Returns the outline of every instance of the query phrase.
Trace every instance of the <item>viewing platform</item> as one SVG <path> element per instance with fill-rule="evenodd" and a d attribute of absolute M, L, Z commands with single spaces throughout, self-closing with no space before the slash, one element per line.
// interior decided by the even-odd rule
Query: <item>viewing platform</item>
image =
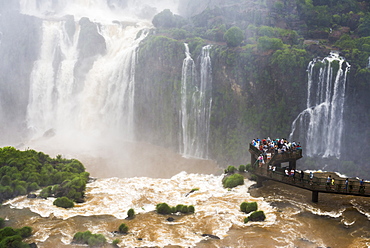
<path fill-rule="evenodd" d="M 315 172 L 311 178 L 309 173 L 296 172 L 296 161 L 302 157 L 302 149 L 294 149 L 281 153 L 275 152 L 268 160 L 267 152 L 261 151 L 251 144 L 249 150 L 251 154 L 251 166 L 250 173 L 251 173 L 257 176 L 257 185 L 262 187 L 262 181 L 267 180 L 271 180 L 287 184 L 296 187 L 312 191 L 312 202 L 318 202 L 318 193 L 326 193 L 370 197 L 370 183 L 366 182 L 361 182 L 354 178 L 348 178 L 348 183 L 346 186 L 346 179 L 339 177 L 333 172 L 319 173 L 321 172 Z M 333 182 L 328 183 L 327 178 L 329 174 L 334 179 Z M 261 164 L 259 159 L 262 155 L 264 159 L 264 163 Z M 295 173 L 289 174 L 285 173 L 293 171 Z"/>

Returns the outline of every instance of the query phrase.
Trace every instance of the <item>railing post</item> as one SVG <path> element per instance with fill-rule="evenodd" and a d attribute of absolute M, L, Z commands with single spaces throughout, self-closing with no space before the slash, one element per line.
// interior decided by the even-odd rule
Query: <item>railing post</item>
<path fill-rule="evenodd" d="M 320 192 L 316 191 L 312 191 L 312 202 L 317 203 L 318 201 L 318 193 Z"/>

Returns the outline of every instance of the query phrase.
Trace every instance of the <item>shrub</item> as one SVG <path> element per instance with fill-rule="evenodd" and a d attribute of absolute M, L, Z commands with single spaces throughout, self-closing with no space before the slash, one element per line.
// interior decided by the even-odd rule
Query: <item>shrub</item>
<path fill-rule="evenodd" d="M 30 236 L 31 236 L 32 232 L 32 228 L 30 227 L 26 226 L 21 228 L 16 230 L 17 234 L 21 236 L 22 238 L 26 238 Z"/>
<path fill-rule="evenodd" d="M 224 35 L 224 38 L 226 42 L 228 47 L 236 47 L 240 45 L 244 38 L 244 35 L 242 30 L 238 27 L 234 26 L 227 30 Z"/>
<path fill-rule="evenodd" d="M 233 173 L 237 170 L 236 169 L 234 166 L 230 165 L 226 168 L 228 169 L 225 169 L 225 173 Z"/>
<path fill-rule="evenodd" d="M 231 188 L 235 187 L 239 185 L 243 185 L 244 183 L 244 177 L 242 175 L 238 174 L 234 174 L 224 178 L 222 184 L 223 182 L 223 187 L 227 188 Z"/>
<path fill-rule="evenodd" d="M 251 212 L 256 211 L 258 208 L 257 202 L 243 202 L 240 206 L 240 210 L 243 212 L 247 213 L 247 214 Z"/>
<path fill-rule="evenodd" d="M 13 236 L 17 234 L 15 230 L 11 227 L 5 227 L 2 229 L 0 229 L 0 240 L 4 238 L 9 236 Z"/>
<path fill-rule="evenodd" d="M 184 205 L 182 204 L 178 204 L 176 207 L 176 211 L 174 212 L 181 212 Z"/>
<path fill-rule="evenodd" d="M 188 212 L 190 213 L 194 213 L 195 211 L 195 207 L 192 205 L 191 204 L 188 208 Z"/>
<path fill-rule="evenodd" d="M 106 237 L 105 239 L 104 235 L 100 234 L 94 234 L 87 240 L 87 244 L 92 247 L 102 246 L 106 241 Z"/>
<path fill-rule="evenodd" d="M 244 172 L 246 167 L 244 166 L 246 165 L 240 165 L 238 170 L 240 171 L 238 172 Z"/>
<path fill-rule="evenodd" d="M 190 211 L 188 211 L 188 206 L 184 205 L 183 205 L 180 211 L 182 213 L 186 214 Z"/>
<path fill-rule="evenodd" d="M 271 50 L 277 50 L 283 48 L 283 44 L 284 45 L 281 39 L 277 38 L 270 38 L 266 36 L 263 36 L 258 39 L 258 43 L 257 46 L 258 50 L 262 51 Z"/>
<path fill-rule="evenodd" d="M 160 203 L 156 205 L 156 209 L 157 213 L 162 214 L 171 214 L 172 212 L 172 208 L 166 203 Z"/>
<path fill-rule="evenodd" d="M 89 231 L 85 231 L 87 232 L 77 232 L 74 236 L 72 242 L 75 243 L 82 244 L 86 244 L 90 246 L 102 246 L 106 241 L 105 237 L 101 234 L 93 234 Z"/>
<path fill-rule="evenodd" d="M 43 188 L 40 193 L 39 196 L 43 198 L 48 198 L 46 197 L 52 196 L 52 186 L 48 186 L 48 187 Z"/>
<path fill-rule="evenodd" d="M 64 197 L 60 197 L 56 199 L 53 203 L 53 205 L 57 205 L 55 206 L 65 208 L 70 208 L 74 207 L 74 202 L 68 198 L 63 196 Z"/>
<path fill-rule="evenodd" d="M 14 247 L 21 248 L 25 247 L 23 248 L 29 247 L 29 245 L 25 243 L 22 242 L 22 239 L 30 236 L 32 232 L 32 228 L 30 227 L 23 227 L 19 229 L 14 229 L 11 227 L 6 227 L 2 229 L 0 229 L 0 247 L 3 248 Z"/>
<path fill-rule="evenodd" d="M 39 189 L 39 185 L 35 182 L 34 182 L 30 184 L 27 189 L 29 190 L 27 191 L 34 191 L 38 189 Z"/>
<path fill-rule="evenodd" d="M 257 211 L 253 212 L 250 216 L 245 218 L 244 221 L 244 223 L 247 223 L 249 221 L 263 221 L 267 218 L 266 217 L 263 211 Z"/>
<path fill-rule="evenodd" d="M 127 225 L 124 223 L 122 223 L 119 227 L 119 233 L 126 234 L 127 234 L 129 229 Z"/>
<path fill-rule="evenodd" d="M 8 236 L 1 239 L 0 246 L 2 248 L 15 247 L 24 248 L 28 246 L 27 244 L 22 242 L 22 237 L 19 235 L 15 235 L 11 236 Z"/>
<path fill-rule="evenodd" d="M 113 247 L 114 246 L 117 246 L 120 241 L 119 239 L 114 239 L 112 242 Z"/>
<path fill-rule="evenodd" d="M 127 213 L 128 217 L 129 218 L 133 218 L 135 214 L 134 209 L 130 208 Z"/>

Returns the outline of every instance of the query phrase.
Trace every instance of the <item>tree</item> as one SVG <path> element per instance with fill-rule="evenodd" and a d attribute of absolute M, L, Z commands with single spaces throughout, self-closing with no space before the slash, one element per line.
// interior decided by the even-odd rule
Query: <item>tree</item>
<path fill-rule="evenodd" d="M 238 27 L 234 26 L 227 30 L 224 35 L 224 38 L 226 42 L 228 47 L 235 47 L 239 46 L 244 39 L 244 35 L 242 30 Z"/>
<path fill-rule="evenodd" d="M 185 24 L 185 21 L 181 16 L 175 15 L 168 9 L 166 9 L 159 13 L 155 16 L 154 17 L 152 21 L 153 25 L 157 28 L 173 28 L 177 27 L 179 28 Z"/>
<path fill-rule="evenodd" d="M 359 35 L 363 37 L 370 36 L 370 14 L 367 14 L 365 17 L 360 19 L 360 24 L 357 31 Z"/>
<path fill-rule="evenodd" d="M 283 48 L 283 44 L 284 45 L 281 39 L 277 38 L 270 38 L 266 36 L 263 36 L 258 39 L 258 45 L 257 43 L 258 50 L 262 51 L 271 50 L 277 50 Z"/>

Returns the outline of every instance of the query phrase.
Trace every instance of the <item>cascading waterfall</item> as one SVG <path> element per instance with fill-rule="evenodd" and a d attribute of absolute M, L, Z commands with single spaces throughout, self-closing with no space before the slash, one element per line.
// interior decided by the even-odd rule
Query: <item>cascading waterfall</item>
<path fill-rule="evenodd" d="M 176 6 L 177 1 L 162 0 L 155 3 L 148 1 L 122 3 L 118 1 L 75 1 L 71 2 L 46 0 L 38 1 L 28 1 L 20 0 L 21 11 L 23 14 L 35 16 L 43 20 L 42 33 L 42 39 L 39 58 L 34 64 L 30 80 L 30 98 L 27 110 L 27 127 L 32 130 L 31 139 L 40 137 L 49 130 L 54 130 L 57 136 L 66 137 L 83 137 L 105 138 L 114 137 L 118 139 L 134 140 L 134 117 L 135 71 L 137 49 L 140 43 L 148 34 L 147 30 L 152 27 L 150 20 L 152 16 L 165 7 Z M 94 51 L 96 44 L 82 35 L 82 25 L 80 21 L 84 16 L 88 18 L 96 29 L 85 32 L 93 32 L 95 36 L 101 36 L 105 47 L 105 51 L 92 54 L 83 54 L 80 48 L 81 44 L 91 47 L 87 52 Z M 73 16 L 73 29 L 68 22 L 66 15 Z M 153 13 L 148 13 L 142 18 L 144 10 L 152 10 Z M 156 7 L 151 9 L 152 4 Z"/>
<path fill-rule="evenodd" d="M 310 62 L 308 66 L 307 108 L 299 114 L 292 124 L 292 129 L 289 140 L 295 139 L 305 141 L 305 151 L 308 156 L 321 156 L 326 157 L 333 156 L 340 158 L 341 142 L 343 127 L 343 109 L 344 105 L 347 76 L 350 66 L 347 62 L 336 53 L 332 52 L 329 56 L 321 60 L 316 59 Z"/>
<path fill-rule="evenodd" d="M 181 93 L 181 111 L 180 109 L 181 125 L 180 150 L 184 157 L 190 157 L 201 158 L 208 159 L 208 146 L 212 97 L 211 98 L 212 80 L 211 61 L 209 53 L 211 47 L 210 45 L 203 47 L 199 63 L 200 69 L 200 73 L 197 74 L 196 65 L 190 54 L 188 45 L 185 43 L 185 58 L 183 62 L 182 72 Z"/>

